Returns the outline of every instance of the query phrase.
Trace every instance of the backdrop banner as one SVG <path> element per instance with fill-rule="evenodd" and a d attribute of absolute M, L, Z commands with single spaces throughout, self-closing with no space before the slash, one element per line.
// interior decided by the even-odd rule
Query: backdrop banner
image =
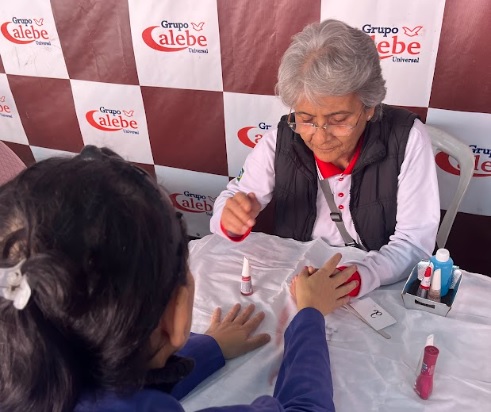
<path fill-rule="evenodd" d="M 202 236 L 209 233 L 208 224 L 214 200 L 229 180 L 239 174 L 245 159 L 265 131 L 276 127 L 280 117 L 289 111 L 275 95 L 274 89 L 279 62 L 293 35 L 310 23 L 334 17 L 361 29 L 373 39 L 379 53 L 388 92 L 385 102 L 413 110 L 429 123 L 445 130 L 470 146 L 475 154 L 475 174 L 459 211 L 483 217 L 491 216 L 491 146 L 489 132 L 491 128 L 491 52 L 488 40 L 491 36 L 491 2 L 484 0 L 305 0 L 299 3 L 291 0 L 145 0 L 74 2 L 63 0 L 19 0 L 0 2 L 0 137 L 28 164 L 51 155 L 77 153 L 86 144 L 110 147 L 125 158 L 142 166 L 168 187 L 175 205 L 183 214 L 191 235 Z M 459 170 L 454 160 L 440 156 L 437 160 L 443 210 L 447 208 L 457 183 Z"/>

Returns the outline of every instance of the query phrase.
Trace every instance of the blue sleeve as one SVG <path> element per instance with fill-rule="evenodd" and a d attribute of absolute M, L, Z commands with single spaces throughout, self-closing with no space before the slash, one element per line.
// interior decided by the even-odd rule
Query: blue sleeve
<path fill-rule="evenodd" d="M 292 321 L 285 332 L 285 347 L 283 361 L 280 369 L 273 396 L 262 396 L 258 398 L 250 405 L 240 405 L 208 408 L 201 411 L 232 412 L 285 412 L 292 411 L 327 412 L 334 412 L 332 377 L 330 370 L 330 363 L 325 331 L 324 316 L 314 308 L 306 308 L 299 312 Z"/>
<path fill-rule="evenodd" d="M 177 384 L 174 387 L 171 393 L 176 399 L 181 399 L 185 396 L 205 379 L 225 365 L 225 360 L 218 344 L 212 336 L 191 333 L 190 337 L 185 345 L 176 355 L 190 358 L 194 360 L 195 366 L 190 374 Z"/>
<path fill-rule="evenodd" d="M 329 355 L 325 332 L 325 321 L 323 316 L 318 310 L 311 308 L 305 308 L 298 313 L 292 321 L 285 332 L 285 346 L 284 355 L 273 395 L 288 411 L 288 406 L 305 406 L 309 411 L 324 412 L 333 412 L 335 409 L 333 401 L 333 389 Z"/>

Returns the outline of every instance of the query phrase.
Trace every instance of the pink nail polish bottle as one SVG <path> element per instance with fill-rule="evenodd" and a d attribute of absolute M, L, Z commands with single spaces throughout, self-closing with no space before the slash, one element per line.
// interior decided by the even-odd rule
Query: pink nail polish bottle
<path fill-rule="evenodd" d="M 424 400 L 428 399 L 432 392 L 433 386 L 433 378 L 436 362 L 439 354 L 439 350 L 434 346 L 426 346 L 424 350 L 424 354 L 423 361 L 420 373 L 416 380 L 414 388 L 415 392 Z"/>

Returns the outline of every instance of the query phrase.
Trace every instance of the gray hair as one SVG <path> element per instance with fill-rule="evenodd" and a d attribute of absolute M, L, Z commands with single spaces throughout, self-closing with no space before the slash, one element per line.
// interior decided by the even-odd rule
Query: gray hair
<path fill-rule="evenodd" d="M 379 56 L 374 42 L 367 34 L 340 21 L 331 19 L 318 23 L 310 24 L 292 38 L 292 42 L 282 57 L 279 69 L 276 92 L 282 100 L 284 104 L 293 108 L 301 98 L 317 104 L 323 96 L 341 96 L 353 93 L 357 94 L 363 104 L 368 108 L 376 107 L 373 120 L 379 118 L 381 110 L 380 105 L 386 94 L 385 81 L 382 76 Z"/>

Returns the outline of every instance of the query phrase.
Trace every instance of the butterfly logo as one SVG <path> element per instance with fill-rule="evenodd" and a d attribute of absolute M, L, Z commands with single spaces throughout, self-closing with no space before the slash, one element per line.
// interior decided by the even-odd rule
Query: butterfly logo
<path fill-rule="evenodd" d="M 133 117 L 134 113 L 134 110 L 130 110 L 130 111 L 123 110 L 123 113 L 128 117 Z"/>
<path fill-rule="evenodd" d="M 191 23 L 191 24 L 194 30 L 197 31 L 201 31 L 203 30 L 204 22 L 199 22 L 201 23 L 196 24 L 192 22 Z"/>
<path fill-rule="evenodd" d="M 44 18 L 42 18 L 38 19 L 34 18 L 35 23 L 39 26 L 42 26 L 44 21 Z"/>
<path fill-rule="evenodd" d="M 419 32 L 423 27 L 424 26 L 417 26 L 412 29 L 411 29 L 407 27 L 403 26 L 404 34 L 408 36 L 409 37 L 413 37 L 417 36 Z"/>

